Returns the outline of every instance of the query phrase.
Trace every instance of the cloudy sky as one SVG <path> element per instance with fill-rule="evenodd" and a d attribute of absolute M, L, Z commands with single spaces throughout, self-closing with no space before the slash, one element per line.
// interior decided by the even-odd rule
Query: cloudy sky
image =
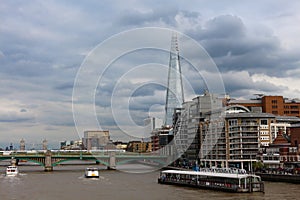
<path fill-rule="evenodd" d="M 164 109 L 166 76 L 169 55 L 167 51 L 170 47 L 170 38 L 165 33 L 165 29 L 179 31 L 179 47 L 182 53 L 193 59 L 200 59 L 204 55 L 198 55 L 189 44 L 188 38 L 197 43 L 205 50 L 215 63 L 224 83 L 225 92 L 235 98 L 251 98 L 257 93 L 280 95 L 291 98 L 300 98 L 299 88 L 300 64 L 300 2 L 295 0 L 284 1 L 279 0 L 249 1 L 228 0 L 218 1 L 173 1 L 169 3 L 158 1 L 99 1 L 95 0 L 78 2 L 68 1 L 8 1 L 2 0 L 0 6 L 0 147 L 8 146 L 11 141 L 17 147 L 20 139 L 24 138 L 28 148 L 39 148 L 41 141 L 46 138 L 53 147 L 63 140 L 74 140 L 80 137 L 83 130 L 101 128 L 110 130 L 112 139 L 119 140 L 143 136 L 139 129 L 131 133 L 127 130 L 134 130 L 142 124 L 145 117 L 149 115 L 162 117 Z M 189 61 L 182 60 L 182 68 L 186 81 L 184 86 L 186 90 L 185 99 L 190 100 L 194 95 L 201 94 L 205 88 L 210 88 L 205 77 L 213 77 L 217 73 L 203 67 L 200 76 L 195 76 L 195 71 L 200 69 L 191 67 Z M 162 45 L 157 48 L 145 48 L 145 43 L 140 49 L 120 52 L 111 60 L 104 60 L 116 52 L 118 46 L 139 48 L 139 44 L 145 39 Z M 142 34 L 133 34 L 128 38 L 121 38 L 124 34 L 136 29 L 142 29 L 146 27 L 163 28 L 161 34 L 149 32 Z M 92 115 L 96 117 L 97 124 L 89 120 Z M 110 61 L 109 67 L 101 65 Z M 92 113 L 90 104 L 94 104 Z M 131 121 L 126 120 L 129 114 Z M 73 113 L 76 119 L 74 123 Z"/>

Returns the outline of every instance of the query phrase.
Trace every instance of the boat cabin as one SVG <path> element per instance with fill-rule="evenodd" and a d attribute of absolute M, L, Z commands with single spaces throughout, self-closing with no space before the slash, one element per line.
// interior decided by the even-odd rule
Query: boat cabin
<path fill-rule="evenodd" d="M 159 183 L 172 184 L 204 188 L 219 190 L 235 192 L 264 192 L 264 185 L 260 177 L 255 175 L 243 173 L 235 173 L 208 171 L 190 171 L 170 170 L 166 170 L 161 172 L 159 180 Z"/>

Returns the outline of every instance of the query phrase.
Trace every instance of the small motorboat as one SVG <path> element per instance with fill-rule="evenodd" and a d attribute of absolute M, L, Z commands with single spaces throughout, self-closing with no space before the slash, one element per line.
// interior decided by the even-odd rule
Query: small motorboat
<path fill-rule="evenodd" d="M 6 176 L 17 176 L 19 172 L 18 173 L 18 168 L 15 166 L 8 166 L 6 169 Z"/>
<path fill-rule="evenodd" d="M 88 178 L 99 178 L 99 172 L 98 168 L 94 167 L 89 167 L 85 169 L 85 177 Z"/>

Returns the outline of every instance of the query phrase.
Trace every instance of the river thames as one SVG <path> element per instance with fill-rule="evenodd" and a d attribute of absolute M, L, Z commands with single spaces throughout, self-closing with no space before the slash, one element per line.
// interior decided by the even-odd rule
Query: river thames
<path fill-rule="evenodd" d="M 243 199 L 251 199 L 255 200 L 266 199 L 274 200 L 295 199 L 299 199 L 300 195 L 300 185 L 287 183 L 265 182 L 265 193 L 248 193 L 244 194 L 232 193 L 228 193 L 216 191 L 168 185 L 161 185 L 156 182 L 160 172 L 156 171 L 145 173 L 133 173 L 123 172 L 127 168 L 136 171 L 140 170 L 141 166 L 134 166 L 137 168 L 132 168 L 132 166 L 124 166 L 118 170 L 108 170 L 100 166 L 100 175 L 99 179 L 88 179 L 84 178 L 84 170 L 88 165 L 68 165 L 64 166 L 59 166 L 55 167 L 53 172 L 44 172 L 42 167 L 36 166 L 19 166 L 20 174 L 16 177 L 5 177 L 5 166 L 0 166 L 0 200 L 55 200 L 59 199 L 70 200 L 109 199 L 138 200 L 143 199 L 147 200 L 182 199 L 198 200 L 205 199 L 234 199 L 238 200 Z"/>

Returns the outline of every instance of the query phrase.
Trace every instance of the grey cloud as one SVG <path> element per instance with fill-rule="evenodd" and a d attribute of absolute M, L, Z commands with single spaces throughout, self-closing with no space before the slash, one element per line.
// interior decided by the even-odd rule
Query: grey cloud
<path fill-rule="evenodd" d="M 150 10 L 152 11 L 143 12 L 136 10 L 127 10 L 120 15 L 117 20 L 117 23 L 123 26 L 139 26 L 152 24 L 159 23 L 157 24 L 162 23 L 168 26 L 173 27 L 175 27 L 179 24 L 176 20 L 176 16 L 179 15 L 187 19 L 198 19 L 202 15 L 198 12 L 191 11 L 185 10 L 180 10 L 172 8 L 168 8 L 164 7 L 165 8 L 157 8 Z"/>
<path fill-rule="evenodd" d="M 19 123 L 30 122 L 35 122 L 35 117 L 30 114 L 26 114 L 26 112 L 22 112 L 22 109 L 21 112 L 12 112 L 14 111 L 8 112 L 4 112 L 0 113 L 0 122 Z"/>
<path fill-rule="evenodd" d="M 250 95 L 254 94 L 255 93 L 278 94 L 282 93 L 284 91 L 288 88 L 280 86 L 277 86 L 271 83 L 265 81 L 255 82 L 252 79 L 250 75 L 247 71 L 230 71 L 228 72 L 222 74 L 222 75 L 227 93 L 235 97 L 248 96 L 250 91 Z"/>
<path fill-rule="evenodd" d="M 142 12 L 135 10 L 127 10 L 122 13 L 117 21 L 117 23 L 123 26 L 125 25 L 129 26 L 133 25 L 136 26 L 145 24 L 151 22 L 158 22 L 160 21 L 170 25 L 175 25 L 175 21 L 174 17 L 178 11 L 174 10 L 167 10 L 169 9 L 164 10 L 160 10 L 156 9 L 157 10 L 152 10 L 148 12 Z"/>
<path fill-rule="evenodd" d="M 74 85 L 74 83 L 72 82 L 66 82 L 68 83 L 63 83 L 55 86 L 54 89 L 61 90 L 69 90 L 73 89 Z"/>
<path fill-rule="evenodd" d="M 266 28 L 260 28 L 260 31 L 254 31 L 243 22 L 242 19 L 236 16 L 224 15 L 215 18 L 215 19 L 208 21 L 204 29 L 195 31 L 198 33 L 191 32 L 194 37 L 202 44 L 209 54 L 214 60 L 221 72 L 232 71 L 230 70 L 239 71 L 246 70 L 250 73 L 263 73 L 275 76 L 284 76 L 285 72 L 282 72 L 282 69 L 288 70 L 298 68 L 297 63 L 299 59 L 300 53 L 294 53 L 288 52 L 289 50 L 284 49 L 279 38 L 275 36 L 273 32 Z"/>
<path fill-rule="evenodd" d="M 262 54 L 270 53 L 279 49 L 279 43 L 277 39 L 272 37 L 270 38 L 259 38 L 244 37 L 240 38 L 228 38 L 212 39 L 203 41 L 202 43 L 210 55 L 215 58 L 222 57 L 221 59 L 226 59 L 227 57 L 240 56 L 242 55 L 251 56 L 251 54 L 259 53 Z"/>
<path fill-rule="evenodd" d="M 160 12 L 158 9 L 143 13 L 135 10 L 134 14 L 129 12 L 121 16 L 123 19 L 129 23 L 124 22 L 124 25 L 133 23 L 142 24 L 146 24 L 146 22 L 163 21 L 167 25 L 176 28 L 175 16 L 181 13 L 188 19 L 194 19 L 194 29 L 189 29 L 183 30 L 187 34 L 198 41 L 206 49 L 209 54 L 213 58 L 222 73 L 223 72 L 234 70 L 240 71 L 247 69 L 251 73 L 263 73 L 271 75 L 281 76 L 285 73 L 279 73 L 277 72 L 283 68 L 287 70 L 296 68 L 299 55 L 291 55 L 290 53 L 286 53 L 286 49 L 282 48 L 280 39 L 274 35 L 274 32 L 267 27 L 260 24 L 255 27 L 251 27 L 242 20 L 242 18 L 234 15 L 220 15 L 204 22 L 197 19 L 202 15 L 198 12 L 193 12 L 173 10 L 172 12 L 166 12 L 167 18 L 164 18 L 164 14 Z"/>
<path fill-rule="evenodd" d="M 43 130 L 62 135 L 60 127 L 74 127 L 72 117 L 70 100 L 72 96 L 71 91 L 77 70 L 84 58 L 92 48 L 112 35 L 128 28 L 140 28 L 144 26 L 155 26 L 174 29 L 183 32 L 198 41 L 208 52 L 216 63 L 223 74 L 224 81 L 227 91 L 236 96 L 246 96 L 255 91 L 264 91 L 277 94 L 287 89 L 265 82 L 252 82 L 251 75 L 255 73 L 262 73 L 275 76 L 286 76 L 298 78 L 299 72 L 299 51 L 292 48 L 288 50 L 283 47 L 282 43 L 284 39 L 276 30 L 283 27 L 268 27 L 270 20 L 274 24 L 283 17 L 281 13 L 288 13 L 294 16 L 298 6 L 294 3 L 288 4 L 270 2 L 261 4 L 246 2 L 241 3 L 207 2 L 179 3 L 175 1 L 172 6 L 156 1 L 142 1 L 124 4 L 118 4 L 107 1 L 80 2 L 74 3 L 55 1 L 35 2 L 20 2 L 8 1 L 0 5 L 1 28 L 0 33 L 0 70 L 1 86 L 0 90 L 3 98 L 12 99 L 17 99 L 23 104 L 13 113 L 0 113 L 0 121 L 17 125 L 19 121 L 26 125 L 37 121 L 44 129 L 40 128 L 37 132 Z M 164 55 L 157 59 L 155 54 L 145 59 L 145 54 L 133 53 L 116 61 L 104 76 L 97 89 L 96 104 L 101 125 L 112 130 L 117 130 L 116 123 L 108 110 L 111 105 L 111 97 L 118 81 L 130 67 L 154 61 L 168 65 L 168 53 L 158 52 Z M 163 109 L 164 100 L 163 88 L 159 86 L 148 86 L 137 88 L 136 82 L 122 82 L 115 97 L 119 99 L 120 108 L 129 106 L 132 117 L 137 124 L 142 124 L 142 119 L 147 113 L 152 105 L 156 104 Z M 206 86 L 202 78 L 190 76 L 192 72 L 186 76 L 197 94 L 201 94 Z M 148 73 L 137 73 L 127 79 L 131 80 L 135 76 L 141 79 L 158 72 L 144 70 Z M 157 80 L 166 79 L 166 74 L 160 73 L 155 76 Z M 129 91 L 134 91 L 129 103 L 125 96 Z M 262 13 L 262 10 L 272 10 L 273 14 Z M 293 27 L 293 21 L 287 21 L 289 27 Z M 252 20 L 263 20 L 259 25 Z M 38 115 L 31 115 L 32 110 L 37 111 Z M 228 11 L 231 15 L 219 15 Z M 33 108 L 29 107 L 29 103 L 36 106 Z M 86 85 L 90 79 L 86 76 Z M 34 132 L 32 128 L 26 132 Z M 297 32 L 296 28 L 290 32 Z M 15 126 L 10 127 L 15 130 Z"/>
<path fill-rule="evenodd" d="M 134 91 L 133 95 L 132 95 L 133 97 L 144 96 L 153 96 L 156 90 L 159 90 L 164 91 L 166 88 L 160 85 L 156 84 L 148 84 L 146 85 L 145 85 L 141 87 Z"/>
<path fill-rule="evenodd" d="M 240 18 L 236 16 L 228 15 L 222 15 L 214 18 L 206 22 L 206 23 L 203 28 L 200 32 L 199 38 L 203 40 L 204 39 L 210 39 L 223 38 L 221 39 L 230 38 L 237 38 L 242 37 L 244 36 L 246 32 L 246 28 L 244 24 Z"/>
<path fill-rule="evenodd" d="M 5 57 L 4 53 L 0 50 L 0 59 L 4 57 Z"/>
<path fill-rule="evenodd" d="M 150 98 L 148 97 L 147 99 L 143 99 L 145 98 L 139 100 L 139 99 L 134 100 L 134 99 L 130 102 L 129 107 L 130 110 L 135 110 L 135 111 L 139 110 L 144 112 L 148 112 L 151 106 L 155 104 L 156 105 L 165 105 L 165 100 L 164 98 L 160 99 L 154 98 Z M 146 100 L 148 99 L 148 101 Z"/>
<path fill-rule="evenodd" d="M 27 110 L 23 108 L 23 109 L 20 110 L 20 112 L 27 112 Z"/>

